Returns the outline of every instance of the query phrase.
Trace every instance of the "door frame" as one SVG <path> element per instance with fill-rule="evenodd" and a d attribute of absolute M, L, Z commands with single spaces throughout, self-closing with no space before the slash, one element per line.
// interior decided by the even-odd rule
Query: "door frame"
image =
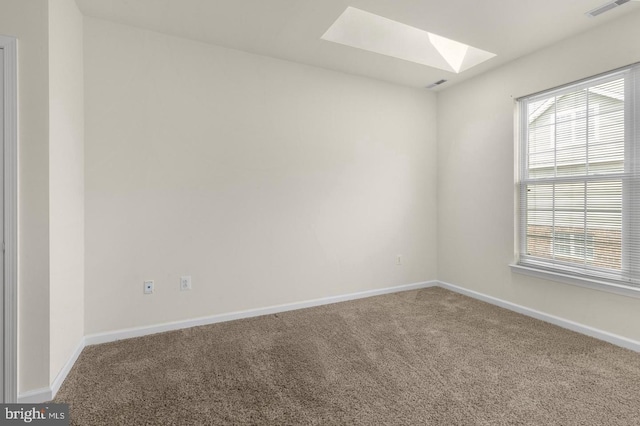
<path fill-rule="evenodd" d="M 0 47 L 4 54 L 4 67 L 3 71 L 4 81 L 4 144 L 2 148 L 4 152 L 4 174 L 3 178 L 4 188 L 4 240 L 1 247 L 4 257 L 4 273 L 2 289 L 4 293 L 3 318 L 4 331 L 2 340 L 3 370 L 3 395 L 5 403 L 17 403 L 17 303 L 18 251 L 17 228 L 18 150 L 17 65 L 17 38 L 0 35 Z"/>

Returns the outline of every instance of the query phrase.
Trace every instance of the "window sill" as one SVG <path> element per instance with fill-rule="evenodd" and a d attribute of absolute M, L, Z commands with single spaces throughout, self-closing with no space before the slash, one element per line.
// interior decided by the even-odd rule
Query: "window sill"
<path fill-rule="evenodd" d="M 582 287 L 616 294 L 629 297 L 640 298 L 640 289 L 633 288 L 597 280 L 573 276 L 556 272 L 547 271 L 525 266 L 514 264 L 510 264 L 512 272 L 520 274 L 534 277 Z"/>

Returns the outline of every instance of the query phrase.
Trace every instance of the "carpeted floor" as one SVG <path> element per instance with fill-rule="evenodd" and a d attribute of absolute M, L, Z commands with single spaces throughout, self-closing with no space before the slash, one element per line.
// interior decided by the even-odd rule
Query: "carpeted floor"
<path fill-rule="evenodd" d="M 428 288 L 273 315 L 199 327 L 89 347 L 85 348 L 54 401 L 70 403 L 72 424 L 79 425 L 290 425 L 334 425 L 489 425 L 512 424 L 551 425 L 640 425 L 640 354 L 636 353 L 439 288 Z"/>

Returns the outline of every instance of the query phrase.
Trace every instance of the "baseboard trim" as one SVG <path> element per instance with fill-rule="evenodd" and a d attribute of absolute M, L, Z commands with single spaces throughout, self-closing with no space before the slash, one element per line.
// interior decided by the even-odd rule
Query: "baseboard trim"
<path fill-rule="evenodd" d="M 17 399 L 17 403 L 22 404 L 30 404 L 41 403 L 49 401 L 53 399 L 52 389 L 50 387 L 46 388 L 42 388 L 29 391 L 19 394 Z"/>
<path fill-rule="evenodd" d="M 52 397 L 56 397 L 55 396 L 69 373 L 86 345 L 85 342 L 85 338 L 83 337 L 72 354 L 71 356 L 58 374 L 54 380 L 51 385 Z"/>
<path fill-rule="evenodd" d="M 534 318 L 638 352 L 640 352 L 640 342 L 526 307 L 491 296 L 442 281 L 434 280 L 398 286 L 322 298 L 305 301 L 210 316 L 143 327 L 139 327 L 89 335 L 84 337 L 78 344 L 75 350 L 65 365 L 55 378 L 50 387 L 37 389 L 21 393 L 18 397 L 18 403 L 40 403 L 52 400 L 55 396 L 83 350 L 87 346 L 193 327 L 301 309 L 393 293 L 437 286 Z"/>
<path fill-rule="evenodd" d="M 164 332 L 217 323 L 278 313 L 358 299 L 392 293 L 412 290 L 436 286 L 438 284 L 436 280 L 384 288 L 328 297 L 305 301 L 247 310 L 166 323 L 150 326 L 131 328 L 85 336 L 85 342 L 86 346 L 160 333 Z"/>
<path fill-rule="evenodd" d="M 494 297 L 445 282 L 438 281 L 438 286 L 506 309 L 537 319 L 559 326 L 563 328 L 605 341 L 618 346 L 638 352 L 640 352 L 640 342 L 595 328 L 539 311 Z"/>
<path fill-rule="evenodd" d="M 18 395 L 18 403 L 41 403 L 51 401 L 55 396 L 80 355 L 85 346 L 85 338 L 83 337 L 78 344 L 71 356 L 64 365 L 48 388 L 42 388 L 22 393 Z"/>
<path fill-rule="evenodd" d="M 216 323 L 277 313 L 352 300 L 380 295 L 412 290 L 436 286 L 439 283 L 435 280 L 410 284 L 322 298 L 305 301 L 229 313 L 144 327 L 132 328 L 85 336 L 79 343 L 69 359 L 48 388 L 41 388 L 21 393 L 18 397 L 18 403 L 40 403 L 51 401 L 55 396 L 83 350 L 86 346 L 137 337 L 169 331 Z"/>

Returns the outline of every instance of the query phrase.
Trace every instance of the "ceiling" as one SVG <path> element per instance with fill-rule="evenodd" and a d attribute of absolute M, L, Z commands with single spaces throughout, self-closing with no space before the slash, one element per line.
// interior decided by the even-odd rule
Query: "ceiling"
<path fill-rule="evenodd" d="M 563 39 L 587 30 L 640 9 L 640 2 L 630 2 L 595 18 L 584 16 L 586 12 L 607 2 L 602 0 L 348 0 L 81 0 L 75 0 L 85 15 L 195 40 L 278 58 L 415 87 L 422 87 L 441 79 L 447 79 L 448 83 L 438 87 L 444 88 Z M 459 74 L 322 40 L 322 36 L 348 6 L 360 9 L 497 54 L 495 58 Z"/>

